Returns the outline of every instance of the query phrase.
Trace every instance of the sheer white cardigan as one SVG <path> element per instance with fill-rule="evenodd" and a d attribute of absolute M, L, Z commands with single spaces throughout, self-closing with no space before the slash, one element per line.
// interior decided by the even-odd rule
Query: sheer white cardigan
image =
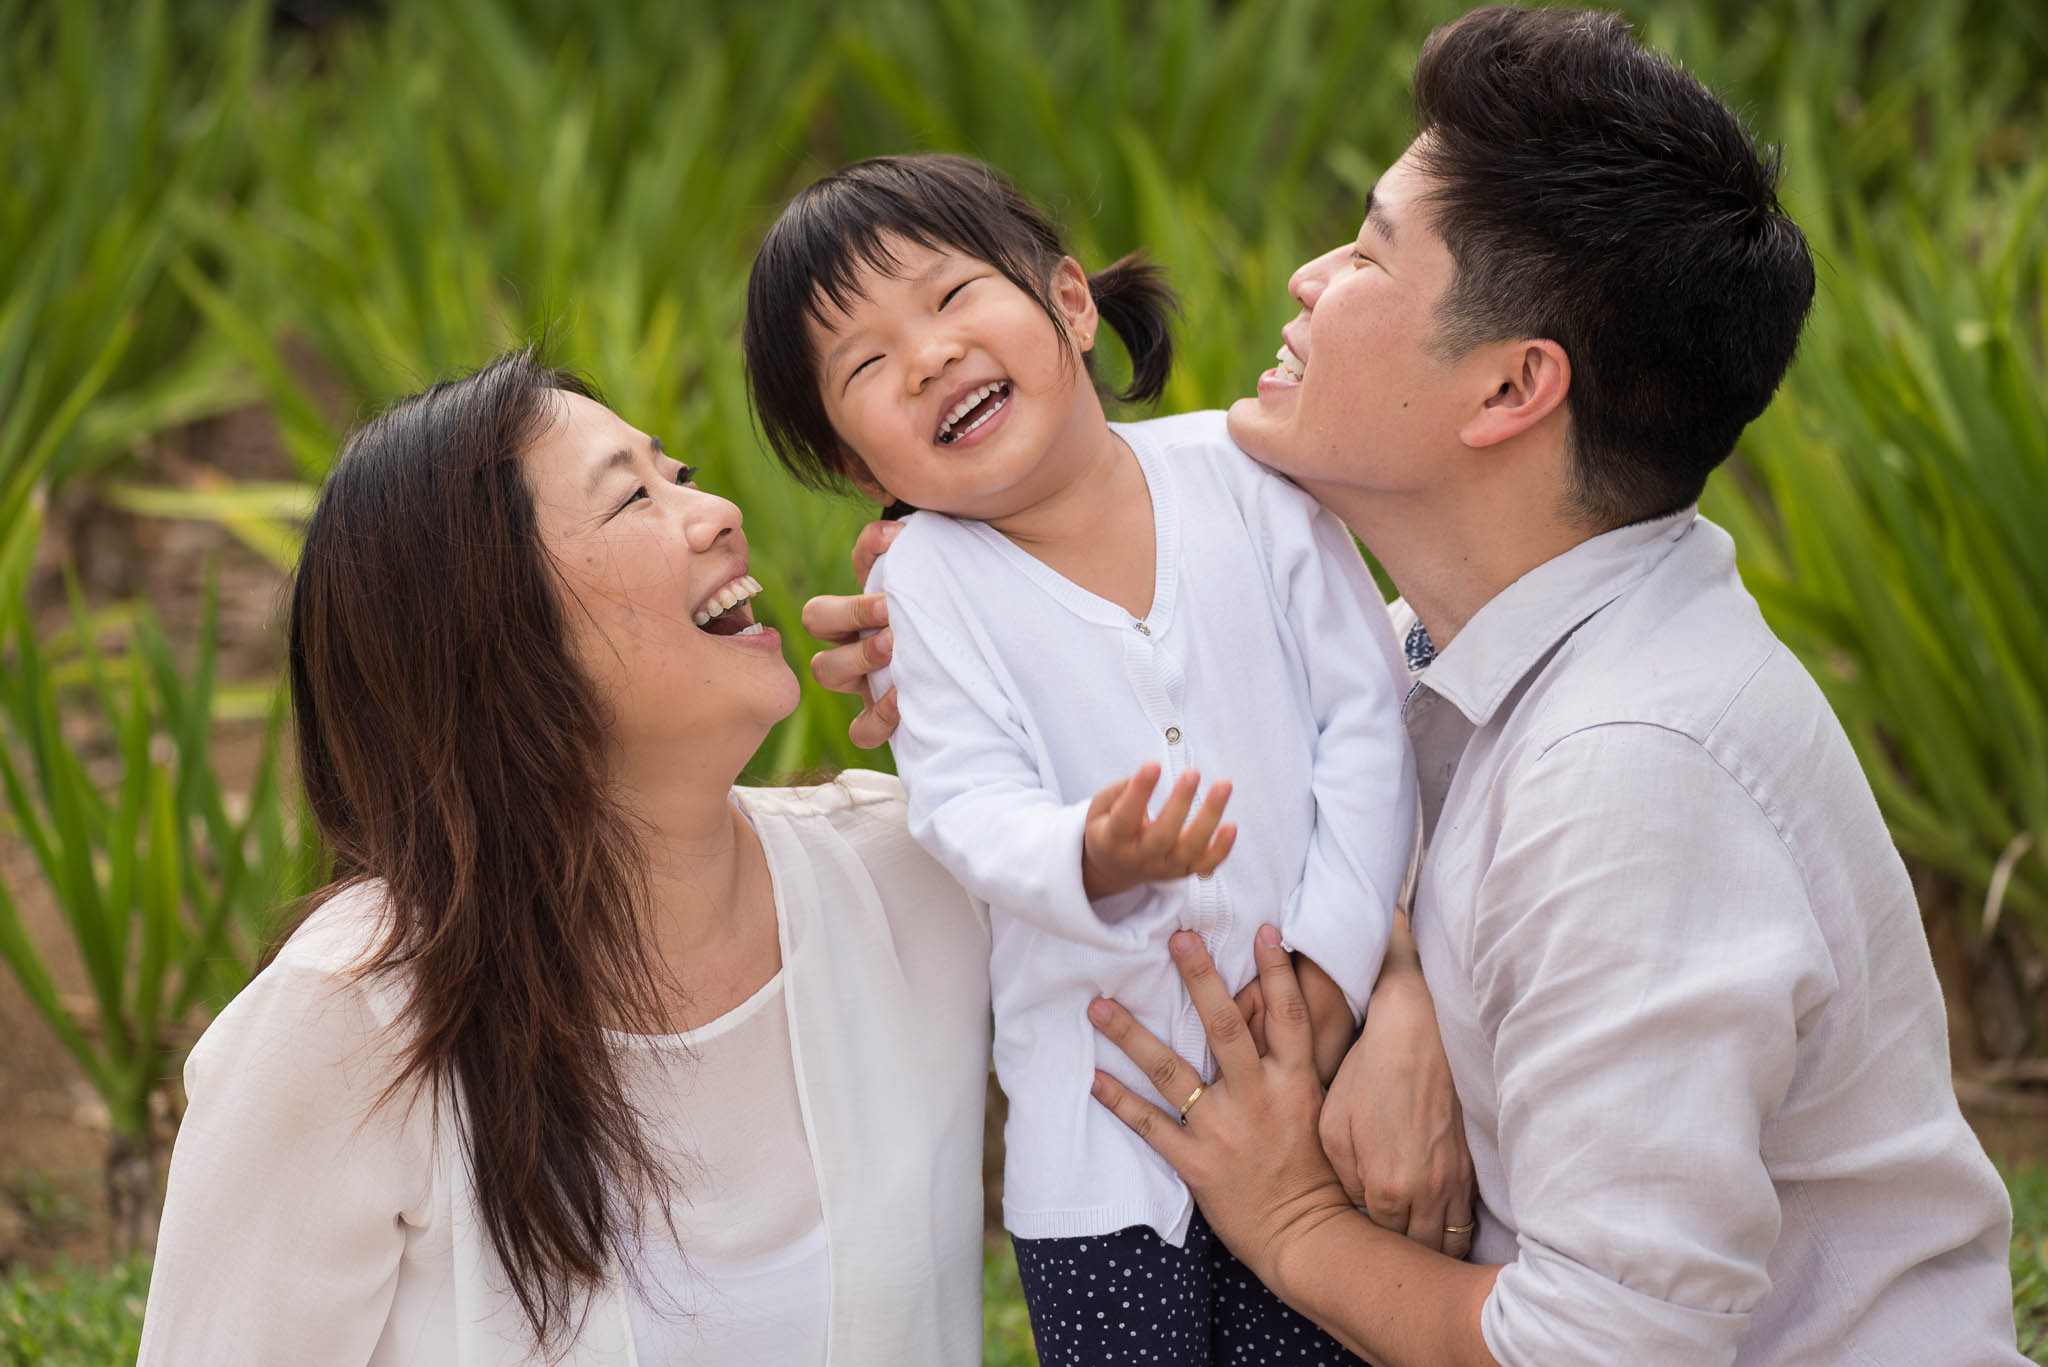
<path fill-rule="evenodd" d="M 190 1104 L 174 1152 L 139 1365 L 285 1363 L 388 1367 L 503 1367 L 539 1360 L 481 1227 L 454 1126 L 434 1130 L 427 1106 L 371 1108 L 391 1071 L 391 1022 L 403 987 L 348 977 L 376 933 L 382 908 L 373 887 L 329 901 L 208 1029 L 185 1067 Z M 735 790 L 734 798 L 763 840 L 775 888 L 795 1070 L 826 1223 L 829 1254 L 828 1363 L 972 1364 L 980 1361 L 981 1138 L 989 1048 L 987 912 L 906 837 L 902 790 L 894 778 L 856 770 L 817 788 Z M 562 1362 L 587 1367 L 637 1363 L 618 1274 L 594 1297 Z"/>

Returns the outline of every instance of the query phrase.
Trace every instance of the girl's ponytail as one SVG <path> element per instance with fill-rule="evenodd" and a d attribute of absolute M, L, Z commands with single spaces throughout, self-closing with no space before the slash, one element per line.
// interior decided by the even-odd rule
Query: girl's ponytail
<path fill-rule="evenodd" d="M 1088 278 L 1088 285 L 1101 320 L 1114 330 L 1128 352 L 1132 372 L 1129 386 L 1114 396 L 1128 402 L 1151 402 L 1161 396 L 1172 362 L 1171 317 L 1178 312 L 1178 301 L 1161 269 L 1145 260 L 1140 253 L 1131 253 Z"/>

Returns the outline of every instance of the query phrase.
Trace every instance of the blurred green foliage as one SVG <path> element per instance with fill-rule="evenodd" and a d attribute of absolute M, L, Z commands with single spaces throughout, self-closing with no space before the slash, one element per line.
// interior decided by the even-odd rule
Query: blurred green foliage
<path fill-rule="evenodd" d="M 274 31 L 268 5 L 224 0 L 0 1 L 0 621 L 13 767 L 8 834 L 31 840 L 87 964 L 102 1030 L 66 1041 L 130 1116 L 135 1069 L 158 1067 L 161 1030 L 243 972 L 169 972 L 170 946 L 206 946 L 252 887 L 289 896 L 315 866 L 279 824 L 280 793 L 251 794 L 272 817 L 230 816 L 202 740 L 209 685 L 139 626 L 105 659 L 84 624 L 42 639 L 21 618 L 47 497 L 63 481 L 93 480 L 131 511 L 213 519 L 282 567 L 346 424 L 367 409 L 536 334 L 744 507 L 766 591 L 756 608 L 795 643 L 804 598 L 851 587 L 844 552 L 868 510 L 799 493 L 761 452 L 746 406 L 736 344 L 751 246 L 789 193 L 848 158 L 941 147 L 987 157 L 1055 210 L 1090 265 L 1142 246 L 1170 270 L 1188 317 L 1167 407 L 1217 406 L 1246 391 L 1293 308 L 1282 287 L 1292 265 L 1352 232 L 1365 189 L 1408 140 L 1407 71 L 1428 28 L 1464 8 L 1444 0 L 1073 0 L 885 0 L 742 7 L 706 0 L 590 6 L 562 0 L 421 0 L 303 34 Z M 1906 854 L 1940 875 L 1971 936 L 1993 884 L 2036 959 L 2048 940 L 2048 306 L 2043 287 L 2048 15 L 1990 0 L 1911 8 L 1867 0 L 1628 0 L 1647 40 L 1679 55 L 1785 146 L 1786 198 L 1821 255 L 1821 299 L 1787 388 L 1710 491 L 1707 510 L 1736 532 L 1750 586 L 1836 702 Z M 166 485 L 147 461 L 156 436 L 254 401 L 271 412 L 297 483 Z M 824 764 L 887 763 L 848 746 L 851 705 L 806 681 L 804 703 L 756 759 L 756 778 Z M 40 1004 L 48 974 L 0 913 L 9 962 Z M 76 711 L 117 764 L 68 759 L 61 719 Z"/>
<path fill-rule="evenodd" d="M 114 1367 L 135 1362 L 140 1347 L 141 1323 L 149 1280 L 149 1261 L 141 1255 L 132 1255 L 116 1261 L 110 1268 L 84 1268 L 61 1262 L 46 1273 L 12 1276 L 0 1281 L 0 1367 Z"/>

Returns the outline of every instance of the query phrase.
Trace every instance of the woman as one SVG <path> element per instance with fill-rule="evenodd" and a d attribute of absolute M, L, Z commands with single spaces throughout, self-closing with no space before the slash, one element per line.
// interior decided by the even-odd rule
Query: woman
<path fill-rule="evenodd" d="M 337 857 L 338 877 L 264 971 L 215 1021 L 191 1056 L 140 1361 L 358 1364 L 970 1362 L 978 1356 L 981 1127 L 988 1047 L 987 916 L 908 840 L 896 781 L 861 772 L 809 789 L 734 789 L 739 771 L 799 696 L 775 631 L 753 623 L 742 515 L 575 381 L 520 352 L 401 403 L 351 437 L 309 527 L 291 608 L 290 655 L 300 762 L 315 817 Z"/>

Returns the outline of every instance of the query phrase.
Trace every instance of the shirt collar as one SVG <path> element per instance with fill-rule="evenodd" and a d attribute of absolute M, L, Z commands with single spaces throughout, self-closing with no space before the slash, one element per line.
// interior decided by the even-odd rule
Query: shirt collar
<path fill-rule="evenodd" d="M 1690 506 L 1680 512 L 1618 528 L 1589 539 L 1534 568 L 1485 603 L 1451 642 L 1435 655 L 1419 681 L 1457 707 L 1474 726 L 1483 726 L 1526 674 L 1577 627 L 1650 572 L 1693 527 L 1698 509 Z"/>

